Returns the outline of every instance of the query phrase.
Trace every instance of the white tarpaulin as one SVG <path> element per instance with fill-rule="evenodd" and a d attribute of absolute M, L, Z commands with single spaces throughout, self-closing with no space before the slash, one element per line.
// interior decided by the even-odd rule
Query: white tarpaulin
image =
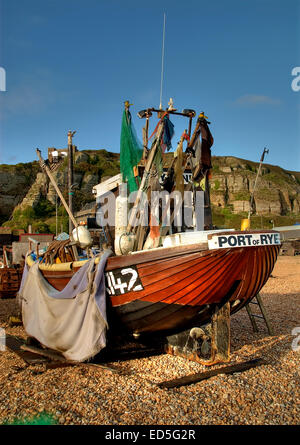
<path fill-rule="evenodd" d="M 49 348 L 61 352 L 66 359 L 79 362 L 84 361 L 94 356 L 106 346 L 106 333 L 107 325 L 104 268 L 111 251 L 106 251 L 102 256 L 98 264 L 92 259 L 83 265 L 62 291 L 58 291 L 46 281 L 39 269 L 37 263 L 30 267 L 19 291 L 22 307 L 22 317 L 25 330 L 28 335 L 37 339 L 40 343 Z"/>

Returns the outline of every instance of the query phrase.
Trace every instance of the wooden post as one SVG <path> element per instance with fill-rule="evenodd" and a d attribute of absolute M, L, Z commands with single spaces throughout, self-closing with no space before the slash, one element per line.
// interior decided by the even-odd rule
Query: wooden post
<path fill-rule="evenodd" d="M 57 185 L 55 180 L 49 168 L 45 163 L 45 162 L 41 156 L 41 153 L 39 149 L 36 149 L 37 155 L 38 155 L 41 167 L 45 170 L 58 195 L 60 197 L 61 201 L 65 208 L 67 212 L 75 227 L 78 227 L 78 224 L 75 219 L 60 190 Z"/>
<path fill-rule="evenodd" d="M 248 220 L 250 220 L 252 208 L 254 200 L 254 194 L 256 187 L 257 182 L 264 159 L 265 154 L 269 152 L 270 151 L 265 148 L 267 147 L 265 147 L 261 157 L 259 166 L 256 177 L 253 189 L 251 196 L 250 203 L 250 205 L 248 213 Z"/>
<path fill-rule="evenodd" d="M 193 148 L 193 147 L 198 136 L 200 131 L 200 122 L 198 118 L 192 137 L 191 136 L 190 141 L 187 148 Z"/>
<path fill-rule="evenodd" d="M 7 255 L 7 250 L 6 246 L 3 246 L 3 259 L 4 265 L 7 269 L 9 267 L 9 263 Z"/>
<path fill-rule="evenodd" d="M 191 136 L 192 122 L 193 117 L 194 116 L 190 115 L 189 120 L 189 125 L 188 134 L 189 140 Z"/>
<path fill-rule="evenodd" d="M 143 190 L 149 173 L 155 156 L 158 145 L 159 145 L 163 130 L 164 126 L 163 122 L 161 122 L 158 128 L 157 133 L 156 140 L 154 145 L 152 148 L 147 161 L 142 179 L 137 195 L 134 205 L 132 209 L 131 216 L 129 222 L 127 226 L 127 232 L 130 232 L 133 226 L 136 210 L 140 202 L 142 195 Z"/>
<path fill-rule="evenodd" d="M 141 159 L 145 159 L 147 158 L 148 150 L 148 143 L 149 133 L 148 135 L 149 129 L 149 119 L 152 115 L 152 113 L 147 110 L 145 116 L 146 118 L 145 127 L 143 127 L 143 147 L 144 145 L 143 152 L 143 158 Z"/>
<path fill-rule="evenodd" d="M 56 238 L 58 234 L 58 217 L 57 219 L 58 215 L 57 202 L 57 192 L 55 196 L 56 196 L 55 202 L 56 208 Z"/>
<path fill-rule="evenodd" d="M 230 374 L 243 372 L 254 367 L 260 366 L 266 364 L 262 358 L 257 358 L 248 361 L 227 366 L 211 370 L 205 372 L 201 372 L 173 379 L 174 380 L 164 381 L 156 384 L 161 388 L 174 388 L 186 385 L 193 384 L 220 374 Z"/>
<path fill-rule="evenodd" d="M 73 150 L 72 139 L 76 131 L 69 131 L 68 134 L 68 186 L 69 204 L 69 208 L 71 213 L 73 213 L 73 193 L 74 193 L 72 188 L 73 184 Z M 69 218 L 69 235 L 71 236 L 73 228 L 73 223 L 71 218 Z"/>

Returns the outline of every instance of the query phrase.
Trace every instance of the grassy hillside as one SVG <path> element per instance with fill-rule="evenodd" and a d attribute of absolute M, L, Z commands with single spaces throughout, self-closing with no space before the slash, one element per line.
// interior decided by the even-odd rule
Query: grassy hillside
<path fill-rule="evenodd" d="M 40 198 L 36 205 L 14 210 L 13 205 L 10 211 L 5 204 L 5 190 L 12 197 L 9 202 L 21 202 L 35 180 L 37 173 L 41 171 L 37 161 L 13 165 L 0 165 L 0 185 L 4 200 L 4 204 L 0 203 L 3 210 L 0 214 L 0 223 L 13 228 L 22 228 L 27 231 L 28 224 L 32 224 L 34 230 L 38 232 L 48 232 L 55 233 L 56 227 L 56 209 L 54 204 L 47 199 L 47 190 Z M 231 201 L 250 201 L 250 192 L 246 189 L 236 189 L 238 178 L 241 182 L 245 178 L 248 182 L 255 179 L 259 164 L 252 161 L 231 157 L 219 157 L 213 156 L 212 165 L 211 193 L 230 195 L 231 202 L 226 195 L 222 205 L 212 205 L 214 225 L 221 228 L 233 227 L 239 229 L 241 225 L 241 220 L 247 217 L 247 212 L 235 212 Z M 108 177 L 116 175 L 120 172 L 120 158 L 119 153 L 112 153 L 105 150 L 83 150 L 75 154 L 74 173 L 78 187 L 75 191 L 74 198 L 74 212 L 79 210 L 87 203 L 95 200 L 91 192 L 93 185 Z M 293 200 L 300 189 L 300 172 L 287 171 L 279 167 L 264 163 L 261 172 L 262 182 L 258 191 L 258 197 L 267 201 L 279 199 L 274 189 L 284 190 Z M 251 217 L 251 228 L 271 228 L 275 226 L 293 224 L 300 220 L 300 215 L 287 210 L 284 215 L 272 214 L 261 216 L 255 215 Z M 61 189 L 67 201 L 68 196 L 67 189 L 67 170 L 68 162 L 66 158 L 58 170 L 62 182 Z M 63 207 L 58 205 L 58 229 L 68 230 L 68 217 Z M 231 186 L 235 190 L 224 189 L 224 181 Z M 165 158 L 170 158 L 174 155 L 169 152 Z"/>

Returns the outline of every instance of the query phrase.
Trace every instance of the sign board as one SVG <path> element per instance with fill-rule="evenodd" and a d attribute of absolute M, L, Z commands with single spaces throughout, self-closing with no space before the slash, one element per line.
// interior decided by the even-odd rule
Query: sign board
<path fill-rule="evenodd" d="M 105 273 L 106 277 L 106 289 L 109 295 L 119 295 L 127 293 L 131 291 L 138 292 L 136 291 L 144 290 L 137 270 L 135 266 L 130 266 L 132 267 L 128 267 L 120 269 L 115 269 L 112 271 Z"/>
<path fill-rule="evenodd" d="M 279 245 L 281 244 L 280 235 L 279 233 L 249 233 L 245 232 L 245 234 L 231 234 L 213 235 L 208 241 L 208 245 L 209 249 L 215 249 L 226 248 L 258 246 Z"/>

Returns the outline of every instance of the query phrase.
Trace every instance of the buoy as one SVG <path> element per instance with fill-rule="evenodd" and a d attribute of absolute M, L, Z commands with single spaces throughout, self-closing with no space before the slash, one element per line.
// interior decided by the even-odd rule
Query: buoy
<path fill-rule="evenodd" d="M 126 231 L 128 220 L 128 209 L 127 186 L 126 182 L 119 185 L 119 194 L 116 199 L 115 216 L 115 237 L 114 246 L 116 255 L 120 255 L 124 254 L 129 253 L 132 245 L 132 238 Z"/>
<path fill-rule="evenodd" d="M 93 242 L 89 230 L 84 226 L 78 226 L 73 229 L 72 234 L 73 240 L 77 243 L 78 243 L 81 248 L 84 249 L 92 245 Z"/>
<path fill-rule="evenodd" d="M 242 219 L 241 222 L 241 231 L 245 231 L 250 229 L 250 219 L 246 218 L 248 219 Z"/>
<path fill-rule="evenodd" d="M 133 251 L 136 239 L 136 237 L 134 234 L 124 232 L 126 233 L 121 234 L 118 239 L 118 251 L 120 251 L 120 255 L 126 255 Z"/>

